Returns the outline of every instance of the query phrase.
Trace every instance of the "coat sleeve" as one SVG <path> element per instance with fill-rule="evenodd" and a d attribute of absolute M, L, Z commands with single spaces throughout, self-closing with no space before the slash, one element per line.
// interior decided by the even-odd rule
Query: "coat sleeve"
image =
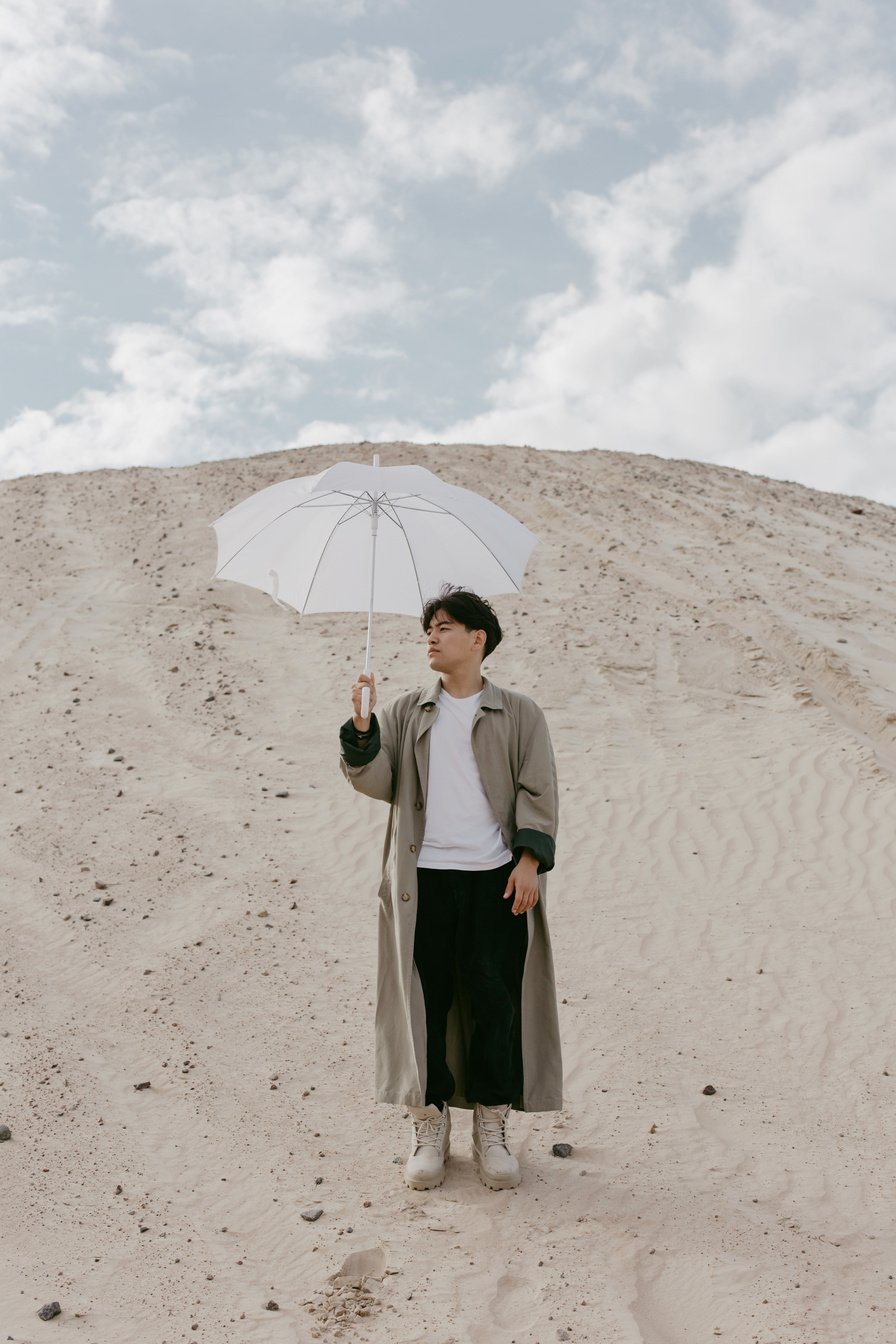
<path fill-rule="evenodd" d="M 395 714 L 388 705 L 383 711 L 381 721 L 376 714 L 371 714 L 371 737 L 364 747 L 359 746 L 352 719 L 348 719 L 340 728 L 340 766 L 342 773 L 355 790 L 372 798 L 392 803 L 394 797 L 395 777 Z"/>
<path fill-rule="evenodd" d="M 517 862 L 526 848 L 538 858 L 538 873 L 547 872 L 554 866 L 559 801 L 555 759 L 545 716 L 539 707 L 532 702 L 529 714 L 520 717 L 521 744 L 515 810 L 516 829 L 511 846 Z"/>

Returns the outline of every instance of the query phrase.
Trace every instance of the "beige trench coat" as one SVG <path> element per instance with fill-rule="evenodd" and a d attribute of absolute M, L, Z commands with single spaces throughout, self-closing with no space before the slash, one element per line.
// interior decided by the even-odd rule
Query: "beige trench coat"
<path fill-rule="evenodd" d="M 358 746 L 350 718 L 341 728 L 341 771 L 357 791 L 390 804 L 379 896 L 378 979 L 375 1030 L 375 1100 L 400 1105 L 424 1105 L 426 1084 L 426 1026 L 422 985 L 413 958 L 417 895 L 417 854 L 424 836 L 429 754 L 429 731 L 438 714 L 439 678 L 430 689 L 401 696 L 372 717 L 373 734 L 365 747 Z M 539 902 L 527 912 L 528 940 L 521 994 L 521 1029 L 524 1085 L 513 1105 L 526 1112 L 562 1109 L 562 1065 L 551 945 L 545 907 L 546 873 L 553 865 L 558 812 L 558 792 L 555 763 L 544 712 L 527 696 L 498 686 L 484 678 L 483 696 L 472 723 L 471 740 L 483 787 L 501 827 L 502 838 L 518 860 L 525 847 L 539 857 Z M 458 1084 L 450 1104 L 470 1108 L 464 1094 L 470 1016 L 457 995 L 448 1020 L 447 1062 Z"/>

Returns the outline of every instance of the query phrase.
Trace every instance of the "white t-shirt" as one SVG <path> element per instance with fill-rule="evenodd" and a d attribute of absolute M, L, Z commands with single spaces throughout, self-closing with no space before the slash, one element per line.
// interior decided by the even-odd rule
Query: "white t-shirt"
<path fill-rule="evenodd" d="M 471 742 L 472 722 L 480 703 L 482 691 L 471 697 L 455 698 L 442 689 L 438 698 L 438 714 L 430 731 L 430 743 L 425 832 L 418 859 L 418 867 L 447 869 L 484 870 L 496 868 L 513 859 L 513 854 L 504 843 L 498 821 L 483 789 Z"/>

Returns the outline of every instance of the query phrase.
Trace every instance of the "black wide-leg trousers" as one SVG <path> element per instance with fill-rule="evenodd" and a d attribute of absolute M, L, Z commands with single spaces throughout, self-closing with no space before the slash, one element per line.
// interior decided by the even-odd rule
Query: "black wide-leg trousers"
<path fill-rule="evenodd" d="M 446 1061 L 446 1026 L 448 1014 L 461 977 L 472 1021 L 465 1092 L 467 1101 L 488 1105 L 508 1104 L 520 1096 L 523 1083 L 520 1012 L 522 976 L 528 941 L 527 914 L 512 914 L 513 897 L 503 899 L 509 875 L 515 865 L 512 860 L 496 869 L 472 871 L 417 868 L 418 896 L 414 958 L 421 979 L 426 1013 L 427 1043 L 427 1069 L 426 1104 L 449 1102 L 455 1091 L 455 1080 Z"/>

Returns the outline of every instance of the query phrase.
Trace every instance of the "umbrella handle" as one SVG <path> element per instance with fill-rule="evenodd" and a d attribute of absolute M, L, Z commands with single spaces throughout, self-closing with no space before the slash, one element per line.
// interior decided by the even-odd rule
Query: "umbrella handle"
<path fill-rule="evenodd" d="M 361 711 L 360 718 L 365 719 L 369 718 L 370 704 L 370 687 L 366 685 L 362 688 L 361 703 Z"/>

